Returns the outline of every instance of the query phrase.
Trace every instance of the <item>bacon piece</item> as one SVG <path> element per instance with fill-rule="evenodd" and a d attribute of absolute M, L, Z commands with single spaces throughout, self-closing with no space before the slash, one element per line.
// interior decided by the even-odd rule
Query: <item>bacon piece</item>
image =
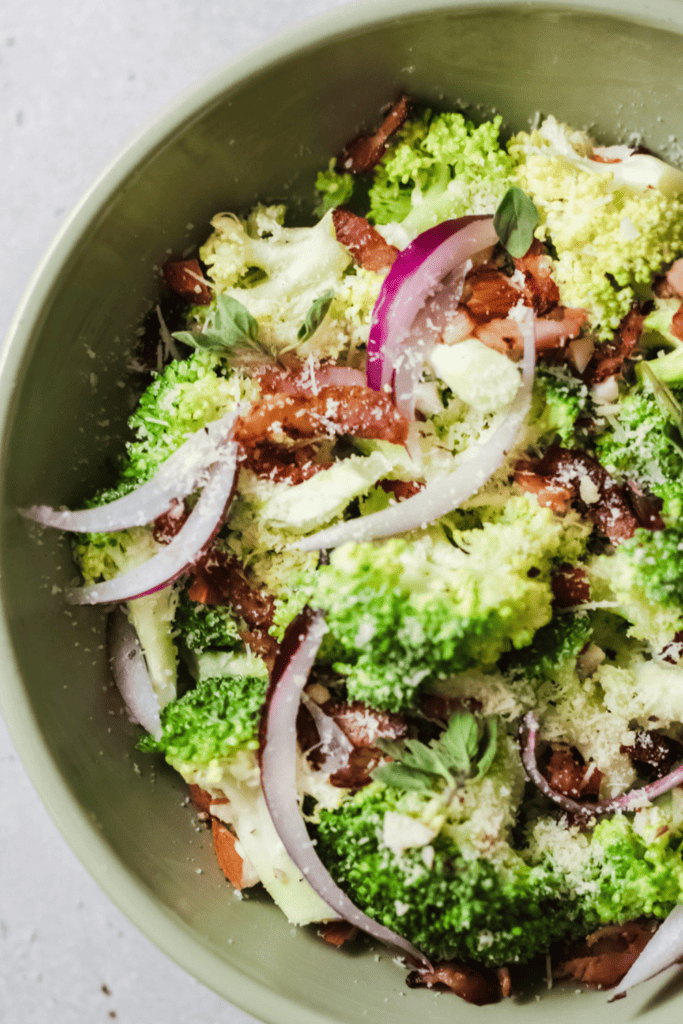
<path fill-rule="evenodd" d="M 671 323 L 671 333 L 679 340 L 683 341 L 683 301 L 674 315 L 673 315 Z"/>
<path fill-rule="evenodd" d="M 209 284 L 204 277 L 200 264 L 196 259 L 182 261 L 167 261 L 162 268 L 162 273 L 166 284 L 170 290 L 196 305 L 209 305 L 212 299 L 212 291 Z"/>
<path fill-rule="evenodd" d="M 567 492 L 573 506 L 613 543 L 617 543 L 632 536 L 640 524 L 631 509 L 623 489 L 598 462 L 581 450 L 568 450 L 552 444 L 538 461 L 519 461 L 515 468 L 515 479 L 522 488 L 540 495 L 543 503 L 563 500 L 563 493 Z M 589 490 L 597 493 L 596 501 L 586 500 Z"/>
<path fill-rule="evenodd" d="M 656 730 L 637 732 L 633 746 L 620 746 L 620 752 L 628 755 L 635 766 L 652 781 L 662 778 L 670 772 L 675 764 L 683 759 L 683 744 Z"/>
<path fill-rule="evenodd" d="M 255 884 L 253 877 L 253 869 L 249 870 L 242 857 L 236 849 L 236 838 L 226 825 L 213 817 L 212 824 L 212 834 L 216 856 L 219 866 L 226 877 L 237 891 Z"/>
<path fill-rule="evenodd" d="M 322 924 L 318 929 L 318 935 L 328 944 L 338 948 L 342 946 L 345 942 L 353 940 L 356 936 L 358 932 L 357 928 L 349 922 L 341 920 L 334 920 Z"/>
<path fill-rule="evenodd" d="M 553 790 L 573 799 L 593 803 L 597 802 L 603 774 L 593 763 L 586 764 L 578 751 L 573 748 L 558 748 L 553 751 L 549 761 L 543 772 Z"/>
<path fill-rule="evenodd" d="M 647 494 L 633 481 L 629 480 L 625 485 L 627 496 L 632 509 L 640 526 L 651 531 L 658 531 L 665 529 L 665 524 L 660 514 L 663 503 L 661 499 Z"/>
<path fill-rule="evenodd" d="M 209 605 L 229 604 L 235 613 L 243 619 L 251 630 L 266 630 L 272 625 L 275 607 L 275 599 L 250 579 L 246 571 L 237 558 L 217 549 L 212 549 L 197 562 L 192 570 L 192 582 L 188 590 L 190 600 Z"/>
<path fill-rule="evenodd" d="M 636 921 L 606 927 L 589 936 L 584 941 L 572 944 L 565 949 L 562 960 L 553 967 L 553 977 L 558 980 L 577 981 L 591 988 L 604 989 L 612 988 L 620 982 L 650 940 L 656 929 L 654 924 Z"/>
<path fill-rule="evenodd" d="M 528 304 L 533 307 L 538 316 L 548 312 L 560 303 L 560 296 L 559 289 L 552 277 L 552 260 L 545 252 L 543 245 L 538 239 L 534 239 L 528 251 L 523 257 L 514 259 L 514 264 L 517 270 L 523 274 L 525 279 L 524 292 Z"/>
<path fill-rule="evenodd" d="M 492 970 L 454 960 L 435 965 L 434 970 L 419 969 L 411 972 L 405 981 L 410 988 L 424 987 L 428 988 L 449 989 L 469 1003 L 480 1006 L 495 1003 L 501 1000 L 503 986 L 496 973 Z"/>
<path fill-rule="evenodd" d="M 346 145 L 338 159 L 337 165 L 338 171 L 356 174 L 365 173 L 373 168 L 380 161 L 386 150 L 387 141 L 403 124 L 407 118 L 410 110 L 408 97 L 403 95 L 394 103 L 378 129 L 373 135 L 358 135 Z"/>
<path fill-rule="evenodd" d="M 387 493 L 392 494 L 397 501 L 402 501 L 420 492 L 424 488 L 424 483 L 416 481 L 384 480 L 380 480 L 377 485 Z"/>
<path fill-rule="evenodd" d="M 262 444 L 249 447 L 241 453 L 240 463 L 261 478 L 271 480 L 277 483 L 288 482 L 293 485 L 299 484 L 310 478 L 323 469 L 328 468 L 332 463 L 318 460 L 318 452 L 312 444 L 293 449 L 287 449 L 280 445 L 270 444 Z"/>
<path fill-rule="evenodd" d="M 578 308 L 558 307 L 552 311 L 552 316 L 538 317 L 535 322 L 536 346 L 537 353 L 548 353 L 564 348 L 566 342 L 578 336 L 587 318 L 586 310 Z M 518 322 L 510 318 L 504 319 L 493 319 L 477 326 L 473 335 L 490 347 L 502 353 L 520 358 L 523 351 L 523 339 Z"/>
<path fill-rule="evenodd" d="M 210 793 L 195 784 L 189 784 L 189 796 L 192 803 L 202 814 L 209 815 L 211 803 L 214 802 Z"/>
<path fill-rule="evenodd" d="M 551 577 L 550 584 L 553 596 L 553 604 L 559 608 L 566 608 L 586 603 L 590 600 L 590 585 L 586 571 L 582 567 L 563 564 L 558 569 Z"/>
<path fill-rule="evenodd" d="M 510 283 L 510 279 L 498 269 L 485 264 L 471 271 L 466 279 L 464 304 L 472 316 L 479 321 L 487 321 L 495 317 L 506 317 L 510 309 L 517 304 L 522 296 L 519 290 Z"/>
<path fill-rule="evenodd" d="M 625 360 L 631 356 L 641 336 L 645 315 L 635 304 L 622 320 L 612 340 L 606 342 L 597 348 L 583 375 L 584 382 L 589 386 L 593 386 L 622 373 Z"/>
<path fill-rule="evenodd" d="M 387 243 L 379 232 L 363 217 L 341 207 L 333 209 L 332 215 L 337 241 L 349 250 L 357 263 L 365 269 L 378 272 L 391 266 L 397 258 L 399 251 L 396 247 Z"/>
<path fill-rule="evenodd" d="M 366 387 L 325 387 L 317 394 L 305 398 L 286 395 L 268 395 L 253 404 L 246 414 L 237 421 L 234 439 L 247 450 L 252 446 L 285 439 L 298 440 L 346 434 L 357 437 L 387 440 L 396 444 L 404 444 L 408 433 L 408 423 L 396 409 L 388 396 Z"/>
<path fill-rule="evenodd" d="M 171 507 L 153 522 L 153 537 L 158 544 L 169 544 L 181 529 L 189 516 L 190 512 L 185 501 L 174 499 Z"/>
<path fill-rule="evenodd" d="M 665 279 L 668 286 L 673 294 L 683 299 L 683 258 L 675 261 L 667 273 Z"/>

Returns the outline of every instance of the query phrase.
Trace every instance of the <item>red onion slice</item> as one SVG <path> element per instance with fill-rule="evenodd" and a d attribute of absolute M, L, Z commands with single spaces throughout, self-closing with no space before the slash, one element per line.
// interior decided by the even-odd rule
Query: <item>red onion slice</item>
<path fill-rule="evenodd" d="M 23 516 L 42 525 L 72 532 L 113 532 L 150 523 L 169 509 L 175 500 L 184 498 L 200 485 L 202 476 L 216 459 L 217 448 L 229 438 L 238 414 L 233 411 L 195 433 L 165 461 L 155 476 L 132 492 L 103 506 L 78 511 L 58 510 L 40 504 L 20 511 Z"/>
<path fill-rule="evenodd" d="M 129 712 L 131 721 L 140 725 L 156 739 L 160 738 L 162 734 L 159 703 L 148 672 L 143 652 L 135 630 L 122 608 L 118 608 L 109 616 L 107 635 L 107 645 L 110 664 L 114 680 Z"/>
<path fill-rule="evenodd" d="M 651 979 L 671 966 L 683 960 L 683 905 L 678 905 L 671 912 L 633 964 L 619 984 L 612 990 L 610 1001 L 624 997 L 629 989 L 637 984 Z"/>
<path fill-rule="evenodd" d="M 592 804 L 579 802 L 553 789 L 538 768 L 536 752 L 539 725 L 534 713 L 530 711 L 524 718 L 520 727 L 520 747 L 522 763 L 528 778 L 538 787 L 541 792 L 564 810 L 572 813 L 585 821 L 591 818 L 604 816 L 619 811 L 637 810 L 642 804 L 644 799 L 651 801 L 683 783 L 683 765 L 659 779 L 640 788 L 634 789 L 624 794 Z"/>
<path fill-rule="evenodd" d="M 425 527 L 459 506 L 480 489 L 502 464 L 508 451 L 513 447 L 520 428 L 530 407 L 534 376 L 535 352 L 533 312 L 524 306 L 518 309 L 519 323 L 524 338 L 524 353 L 522 363 L 522 382 L 507 417 L 486 441 L 472 449 L 471 457 L 454 471 L 430 482 L 417 494 L 379 512 L 338 524 L 298 541 L 294 546 L 304 552 L 336 547 L 347 542 L 360 542 L 378 539 Z"/>
<path fill-rule="evenodd" d="M 333 912 L 389 946 L 398 954 L 423 967 L 429 964 L 425 957 L 406 940 L 386 927 L 380 925 L 358 909 L 336 884 L 318 857 L 301 815 L 297 798 L 296 771 L 297 715 L 302 693 L 327 627 L 323 615 L 306 609 L 289 628 L 283 642 L 283 653 L 276 664 L 261 724 L 261 780 L 266 802 L 275 828 L 289 856 L 307 881 Z"/>
<path fill-rule="evenodd" d="M 105 582 L 67 590 L 66 596 L 68 603 L 80 605 L 105 603 L 129 600 L 155 591 L 172 582 L 186 571 L 197 559 L 220 527 L 223 515 L 232 493 L 236 469 L 237 446 L 231 442 L 222 448 L 221 459 L 211 470 L 209 479 L 200 496 L 195 507 L 180 531 L 169 544 L 139 567 Z"/>
<path fill-rule="evenodd" d="M 368 344 L 367 384 L 376 391 L 390 386 L 396 358 L 418 313 L 446 276 L 473 256 L 497 242 L 492 218 L 487 216 L 471 216 L 443 222 L 417 236 L 398 256 L 384 281 L 373 311 Z"/>

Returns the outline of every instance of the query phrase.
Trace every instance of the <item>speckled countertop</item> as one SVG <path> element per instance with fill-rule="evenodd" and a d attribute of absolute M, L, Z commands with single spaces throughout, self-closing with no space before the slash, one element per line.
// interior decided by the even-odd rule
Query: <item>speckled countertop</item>
<path fill-rule="evenodd" d="M 95 0 L 26 0 L 4 5 L 0 22 L 0 233 L 0 338 L 4 338 L 14 309 L 38 261 L 70 209 L 128 139 L 181 94 L 238 55 L 313 16 L 344 5 L 340 0 L 248 0 L 118 0 L 114 5 Z M 0 719 L 0 1020 L 5 1024 L 100 1024 L 247 1024 L 251 1019 L 193 980 L 148 942 L 117 910 L 86 873 L 57 830 L 34 791 Z"/>

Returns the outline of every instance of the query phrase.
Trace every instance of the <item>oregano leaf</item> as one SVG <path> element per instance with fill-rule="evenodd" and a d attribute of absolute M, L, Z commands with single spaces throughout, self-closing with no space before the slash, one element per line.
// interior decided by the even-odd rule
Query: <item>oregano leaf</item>
<path fill-rule="evenodd" d="M 539 222 L 538 210 L 530 197 L 517 186 L 512 186 L 504 195 L 494 215 L 493 222 L 494 229 L 500 241 L 513 258 L 521 258 L 528 252 L 534 237 L 533 233 Z"/>

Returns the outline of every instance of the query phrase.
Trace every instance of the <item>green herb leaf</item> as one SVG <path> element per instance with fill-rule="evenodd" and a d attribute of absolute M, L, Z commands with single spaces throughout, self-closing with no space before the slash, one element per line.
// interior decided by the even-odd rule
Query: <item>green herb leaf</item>
<path fill-rule="evenodd" d="M 307 313 L 304 321 L 300 327 L 297 336 L 299 341 L 307 341 L 315 332 L 321 324 L 329 309 L 334 295 L 334 291 L 330 289 L 321 296 L 313 301 Z"/>
<path fill-rule="evenodd" d="M 219 295 L 216 300 L 215 312 L 207 319 L 205 327 L 201 332 L 183 331 L 172 334 L 174 338 L 194 348 L 222 351 L 243 347 L 258 349 L 258 323 L 241 302 L 229 296 Z"/>
<path fill-rule="evenodd" d="M 448 756 L 451 766 L 460 772 L 468 772 L 477 752 L 479 741 L 477 723 L 472 714 L 462 713 L 452 717 L 447 728 L 439 740 L 439 745 Z"/>
<path fill-rule="evenodd" d="M 373 779 L 378 780 L 388 787 L 405 791 L 419 791 L 428 788 L 431 784 L 431 777 L 426 773 L 396 762 L 381 765 L 372 772 Z"/>
<path fill-rule="evenodd" d="M 533 241 L 533 233 L 539 222 L 539 217 L 537 209 L 531 198 L 516 186 L 512 186 L 504 195 L 494 215 L 493 226 L 500 241 L 513 258 L 521 258 L 526 254 Z"/>
<path fill-rule="evenodd" d="M 482 778 L 490 768 L 497 752 L 498 740 L 498 721 L 496 717 L 491 717 L 487 719 L 487 742 L 481 757 L 478 762 L 478 766 L 477 779 Z"/>

